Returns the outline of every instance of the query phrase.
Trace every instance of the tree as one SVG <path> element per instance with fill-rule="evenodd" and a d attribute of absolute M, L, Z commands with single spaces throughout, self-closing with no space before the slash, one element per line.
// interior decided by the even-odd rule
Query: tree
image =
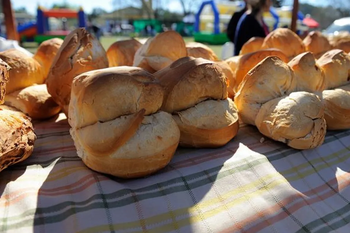
<path fill-rule="evenodd" d="M 277 8 L 278 8 L 283 6 L 284 0 L 272 0 L 272 5 Z"/>
<path fill-rule="evenodd" d="M 346 17 L 350 16 L 350 1 L 348 0 L 332 0 L 331 2 L 330 0 L 330 5 L 333 6 L 334 9 L 336 9 L 340 16 L 341 17 Z"/>
<path fill-rule="evenodd" d="M 13 12 L 18 13 L 27 13 L 27 9 L 24 7 L 20 7 L 13 10 L 15 11 Z"/>
<path fill-rule="evenodd" d="M 182 5 L 183 11 L 183 15 L 185 16 L 189 14 L 194 13 L 194 11 L 193 7 L 197 7 L 198 8 L 199 3 L 203 1 L 197 0 L 179 0 L 180 4 Z"/>
<path fill-rule="evenodd" d="M 88 14 L 88 17 L 90 21 L 91 21 L 106 13 L 107 13 L 104 9 L 97 7 L 99 8 L 93 8 L 93 9 L 91 13 L 92 14 Z"/>

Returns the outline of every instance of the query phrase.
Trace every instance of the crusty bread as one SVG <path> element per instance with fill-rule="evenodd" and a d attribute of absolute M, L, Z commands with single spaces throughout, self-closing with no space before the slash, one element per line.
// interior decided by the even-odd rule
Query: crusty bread
<path fill-rule="evenodd" d="M 167 165 L 173 156 L 178 145 L 180 136 L 178 127 L 170 114 L 159 110 L 163 99 L 163 89 L 155 78 L 149 73 L 139 67 L 121 66 L 87 72 L 76 77 L 73 81 L 68 121 L 72 127 L 70 131 L 79 155 L 87 166 L 94 170 L 120 177 L 129 178 L 139 177 L 151 174 Z"/>
<path fill-rule="evenodd" d="M 326 87 L 326 82 L 325 75 L 323 71 L 316 63 L 315 57 L 309 51 L 304 53 L 300 54 L 291 60 L 288 64 L 294 72 L 296 80 L 296 91 L 300 91 L 317 92 L 323 91 Z"/>
<path fill-rule="evenodd" d="M 226 61 L 218 61 L 215 63 L 221 67 L 223 72 L 227 78 L 227 85 L 228 97 L 232 99 L 234 98 L 235 92 L 234 88 L 236 85 L 236 81 L 235 76 L 232 70 Z"/>
<path fill-rule="evenodd" d="M 255 124 L 262 134 L 275 140 L 280 141 L 295 149 L 309 149 L 314 148 L 322 144 L 324 140 L 326 132 L 326 122 L 324 118 L 324 108 L 318 96 L 312 93 L 306 92 L 292 92 L 289 96 L 276 98 L 269 101 L 263 104 L 258 113 L 255 120 Z"/>
<path fill-rule="evenodd" d="M 295 90 L 296 84 L 294 74 L 290 67 L 279 58 L 272 56 L 266 58 L 257 65 L 251 70 L 247 74 L 239 86 L 234 100 L 238 110 L 240 119 L 245 123 L 254 125 L 256 116 L 258 113 L 261 105 L 271 100 L 288 94 Z"/>
<path fill-rule="evenodd" d="M 47 87 L 49 93 L 55 101 L 55 102 L 59 104 L 66 115 L 68 115 L 68 107 L 70 99 L 71 87 L 73 78 L 82 73 L 92 70 L 104 68 L 108 67 L 108 62 L 105 51 L 99 41 L 90 34 L 83 28 L 77 28 L 65 37 L 64 41 L 59 50 L 53 62 L 48 76 L 46 81 Z"/>
<path fill-rule="evenodd" d="M 350 84 L 343 86 L 330 90 L 325 90 L 322 92 L 323 102 L 325 109 L 325 117 L 327 124 L 327 129 L 332 130 L 338 130 L 349 129 L 350 127 Z"/>
<path fill-rule="evenodd" d="M 28 115 L 28 116 L 34 120 L 40 120 L 48 118 L 54 116 L 60 112 L 61 108 L 51 97 L 47 90 L 46 84 L 41 84 L 37 85 L 33 85 L 20 90 L 15 91 L 5 96 L 5 104 L 13 107 Z"/>
<path fill-rule="evenodd" d="M 6 94 L 6 85 L 9 79 L 9 74 L 10 66 L 2 60 L 0 58 L 0 104 L 2 104 L 4 103 L 4 99 Z"/>
<path fill-rule="evenodd" d="M 174 113 L 173 116 L 181 132 L 180 143 L 181 146 L 190 147 L 196 147 L 200 148 L 205 147 L 219 147 L 224 145 L 236 136 L 239 127 L 237 110 L 232 100 L 230 98 L 223 100 L 209 100 L 201 102 L 192 107 L 182 111 Z"/>
<path fill-rule="evenodd" d="M 33 57 L 42 67 L 42 71 L 45 78 L 46 79 L 54 59 L 59 49 L 63 42 L 64 41 L 60 38 L 52 38 L 41 43 Z"/>
<path fill-rule="evenodd" d="M 237 65 L 235 78 L 236 82 L 235 90 L 236 92 L 239 85 L 242 81 L 246 74 L 255 66 L 264 59 L 269 56 L 275 56 L 279 57 L 282 61 L 287 62 L 288 62 L 288 58 L 281 50 L 277 49 L 263 49 L 250 53 L 246 54 L 240 57 L 240 58 Z"/>
<path fill-rule="evenodd" d="M 253 37 L 250 39 L 245 43 L 243 45 L 240 52 L 240 55 L 244 55 L 245 54 L 254 52 L 260 50 L 263 44 L 264 40 L 264 38 L 262 37 Z"/>
<path fill-rule="evenodd" d="M 338 49 L 342 50 L 347 53 L 349 53 L 350 51 L 350 33 L 347 31 L 342 31 L 338 33 L 328 36 L 328 39 L 333 49 Z"/>
<path fill-rule="evenodd" d="M 10 49 L 0 52 L 0 59 L 7 63 L 11 68 L 9 72 L 9 80 L 6 86 L 6 93 L 10 93 L 17 90 L 21 89 L 34 84 L 42 84 L 45 79 L 42 69 L 41 65 L 34 59 L 25 53 L 19 50 L 12 48 L 14 49 Z"/>
<path fill-rule="evenodd" d="M 303 43 L 305 46 L 306 51 L 312 52 L 316 59 L 323 55 L 323 53 L 324 53 L 332 49 L 333 49 L 327 37 L 320 32 L 318 31 L 310 31 L 307 36 L 304 38 Z"/>
<path fill-rule="evenodd" d="M 330 89 L 338 87 L 346 84 L 349 83 L 350 79 L 349 73 L 350 69 L 350 57 L 348 54 L 341 50 L 337 49 L 334 49 L 327 52 L 321 57 L 316 62 L 318 66 L 322 69 L 325 74 L 326 82 L 326 88 L 324 89 Z"/>
<path fill-rule="evenodd" d="M 271 32 L 265 37 L 263 45 L 262 44 L 262 49 L 272 48 L 276 48 L 281 50 L 289 59 L 291 59 L 295 56 L 306 51 L 303 43 L 301 39 L 298 35 L 291 30 L 287 28 L 278 28 Z"/>
<path fill-rule="evenodd" d="M 228 95 L 227 88 L 227 79 L 221 67 L 214 62 L 200 58 L 184 57 L 176 61 L 169 66 L 155 73 L 154 76 L 158 79 L 165 90 L 164 100 L 161 109 L 164 111 L 171 113 L 184 110 L 195 105 L 196 104 L 207 99 L 226 99 Z"/>
<path fill-rule="evenodd" d="M 219 59 L 212 49 L 209 47 L 201 43 L 195 42 L 190 42 L 186 44 L 187 54 L 187 56 L 189 56 L 197 58 L 201 58 L 213 61 L 219 61 Z"/>
<path fill-rule="evenodd" d="M 140 67 L 152 73 L 166 67 L 178 59 L 187 56 L 187 52 L 185 43 L 183 39 L 180 34 L 174 31 L 166 31 L 159 34 L 154 37 L 148 39 L 137 51 L 134 58 L 133 66 Z"/>
<path fill-rule="evenodd" d="M 133 39 L 122 40 L 114 42 L 107 50 L 107 52 L 106 52 L 109 64 L 109 67 L 120 66 L 132 66 L 134 58 L 136 51 L 140 48 L 142 44 L 137 40 L 132 38 Z"/>
<path fill-rule="evenodd" d="M 22 113 L 10 107 L 4 105 L 0 105 L 0 167 L 0 171 L 1 171 L 14 164 L 22 161 L 28 158 L 32 153 L 34 148 L 34 144 L 36 137 L 30 118 L 26 116 Z"/>

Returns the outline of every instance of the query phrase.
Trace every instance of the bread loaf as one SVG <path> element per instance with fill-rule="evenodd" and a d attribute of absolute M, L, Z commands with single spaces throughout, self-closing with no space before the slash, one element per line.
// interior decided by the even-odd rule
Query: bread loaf
<path fill-rule="evenodd" d="M 254 52 L 260 50 L 263 44 L 264 40 L 264 38 L 260 37 L 253 37 L 250 39 L 245 43 L 243 45 L 240 52 L 240 55 L 242 55 Z"/>
<path fill-rule="evenodd" d="M 219 61 L 219 59 L 216 55 L 212 49 L 205 45 L 201 43 L 195 42 L 190 42 L 186 44 L 187 54 L 187 56 L 189 56 L 197 58 L 201 58 L 213 61 Z"/>
<path fill-rule="evenodd" d="M 107 52 L 106 52 L 109 64 L 109 67 L 120 66 L 132 66 L 134 58 L 136 51 L 140 48 L 142 44 L 138 41 L 132 38 L 133 39 L 122 40 L 114 42 L 108 49 Z"/>
<path fill-rule="evenodd" d="M 0 53 L 0 58 L 11 67 L 9 74 L 9 80 L 6 86 L 6 93 L 10 93 L 17 90 L 30 86 L 34 84 L 42 84 L 45 79 L 43 71 L 41 65 L 34 59 L 25 53 L 19 50 L 15 49 L 8 49 Z"/>
<path fill-rule="evenodd" d="M 5 96 L 5 104 L 13 107 L 28 115 L 31 119 L 36 120 L 40 120 L 49 118 L 54 116 L 59 113 L 61 109 L 59 105 L 54 101 L 50 95 L 47 90 L 46 84 L 41 84 L 37 85 L 33 85 L 20 90 L 15 91 Z"/>
<path fill-rule="evenodd" d="M 22 113 L 4 105 L 0 105 L 0 167 L 0 171 L 1 171 L 12 165 L 22 161 L 28 158 L 32 153 L 34 148 L 34 144 L 36 137 L 30 118 L 26 116 Z"/>
<path fill-rule="evenodd" d="M 78 154 L 86 165 L 96 171 L 124 178 L 131 178 L 140 177 L 151 174 L 166 166 L 170 161 L 174 154 L 179 142 L 180 134 L 178 127 L 170 114 L 159 110 L 162 104 L 164 91 L 151 74 L 140 68 L 134 67 L 120 66 L 87 72 L 76 77 L 73 82 L 71 101 L 69 107 L 69 123 L 72 127 L 70 131 L 74 141 Z"/>
<path fill-rule="evenodd" d="M 303 43 L 305 46 L 306 51 L 312 52 L 316 59 L 323 55 L 326 52 L 332 49 L 333 49 L 327 37 L 320 32 L 318 31 L 312 31 L 304 38 Z"/>
<path fill-rule="evenodd" d="M 83 28 L 78 28 L 71 32 L 64 40 L 53 62 L 46 82 L 48 91 L 57 104 L 59 104 L 66 115 L 68 115 L 68 107 L 70 99 L 72 81 L 74 77 L 82 73 L 92 70 L 104 68 L 108 67 L 108 62 L 105 50 L 97 39 L 92 36 Z"/>
<path fill-rule="evenodd" d="M 185 43 L 181 35 L 174 31 L 167 31 L 148 39 L 137 51 L 134 58 L 133 66 L 140 67 L 152 73 L 166 67 L 178 59 L 187 56 L 187 52 Z"/>
<path fill-rule="evenodd" d="M 6 94 L 6 85 L 9 79 L 9 74 L 10 66 L 2 60 L 0 58 L 0 104 L 2 104 L 4 103 L 4 99 Z"/>

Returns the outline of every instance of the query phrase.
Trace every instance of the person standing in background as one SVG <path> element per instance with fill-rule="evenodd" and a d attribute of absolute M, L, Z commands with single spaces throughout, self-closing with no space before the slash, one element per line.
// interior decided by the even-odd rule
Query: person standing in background
<path fill-rule="evenodd" d="M 247 11 L 247 0 L 244 0 L 244 4 L 245 4 L 243 9 L 239 11 L 236 11 L 232 16 L 228 24 L 226 31 L 227 36 L 232 43 L 234 43 L 235 34 L 237 25 L 241 16 Z"/>
<path fill-rule="evenodd" d="M 266 37 L 269 32 L 268 28 L 263 19 L 263 13 L 268 12 L 272 4 L 272 0 L 247 0 L 248 9 L 241 17 L 238 23 L 236 30 L 234 41 L 234 56 L 239 55 L 240 51 L 242 47 L 250 38 L 255 37 L 262 37 L 262 38 Z"/>

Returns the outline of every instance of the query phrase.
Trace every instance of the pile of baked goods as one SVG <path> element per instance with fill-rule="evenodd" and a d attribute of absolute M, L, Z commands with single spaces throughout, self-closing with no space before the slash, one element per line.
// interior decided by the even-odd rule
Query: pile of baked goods
<path fill-rule="evenodd" d="M 0 126 L 7 132 L 1 135 L 1 147 L 6 149 L 4 164 L 0 164 L 0 170 L 29 156 L 33 150 L 35 138 L 31 119 L 41 120 L 54 116 L 62 110 L 69 120 L 70 130 L 78 155 L 88 167 L 96 171 L 124 178 L 134 178 L 152 174 L 163 168 L 170 162 L 179 146 L 197 148 L 212 148 L 224 146 L 235 137 L 239 130 L 239 122 L 256 126 L 262 135 L 297 149 L 312 149 L 323 143 L 327 129 L 350 129 L 350 95 L 350 56 L 342 50 L 336 49 L 328 38 L 317 32 L 312 32 L 303 41 L 289 29 L 277 29 L 264 38 L 253 38 L 244 45 L 240 55 L 221 61 L 208 46 L 198 43 L 186 43 L 180 35 L 173 31 L 164 32 L 148 39 L 143 43 L 134 39 L 116 41 L 106 51 L 99 42 L 82 27 L 71 32 L 64 40 L 54 39 L 42 43 L 32 58 L 16 50 L 1 52 L 0 100 L 13 108 L 2 105 L 0 112 Z M 17 126 L 9 126 L 6 121 L 16 122 Z M 5 86 L 7 82 L 7 91 L 5 96 Z"/>

